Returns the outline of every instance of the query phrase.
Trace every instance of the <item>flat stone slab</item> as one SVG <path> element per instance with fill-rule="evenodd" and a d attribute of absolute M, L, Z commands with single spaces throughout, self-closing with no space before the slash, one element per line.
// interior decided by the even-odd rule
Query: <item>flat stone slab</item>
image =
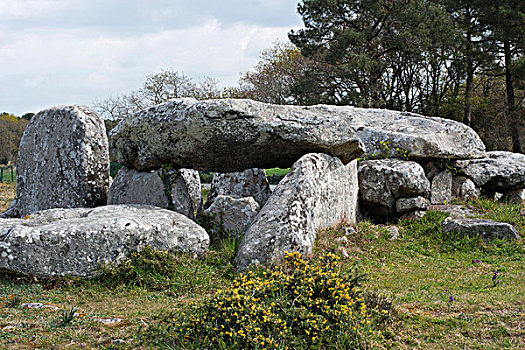
<path fill-rule="evenodd" d="M 134 252 L 149 246 L 155 249 L 196 254 L 204 253 L 209 247 L 209 237 L 205 230 L 183 215 L 163 209 L 140 205 L 112 205 L 91 209 L 87 208 L 67 209 L 53 209 L 34 213 L 29 219 L 0 219 L 0 269 L 41 278 L 54 278 L 64 276 L 90 276 L 95 273 L 100 264 L 117 264 Z"/>
<path fill-rule="evenodd" d="M 448 217 L 443 221 L 443 227 L 446 232 L 457 232 L 464 235 L 473 236 L 480 236 L 483 240 L 500 239 L 518 239 L 520 238 L 516 230 L 512 225 L 491 220 L 471 218 L 463 218 L 459 217 L 453 218 Z"/>
<path fill-rule="evenodd" d="M 472 179 L 477 186 L 482 187 L 485 191 L 505 193 L 514 190 L 525 188 L 525 154 L 500 151 L 487 152 L 486 157 L 479 159 L 475 159 L 456 161 L 454 165 L 463 174 Z"/>
<path fill-rule="evenodd" d="M 254 222 L 245 234 L 239 246 L 235 261 L 237 268 L 241 270 L 252 264 L 264 264 L 282 259 L 285 251 L 298 251 L 304 253 L 311 251 L 319 229 L 330 227 L 343 220 L 351 224 L 356 223 L 358 192 L 357 169 L 356 160 L 346 165 L 337 158 L 322 154 L 307 154 L 294 164 L 287 175 L 281 180 L 268 200 L 257 216 Z"/>
<path fill-rule="evenodd" d="M 351 120 L 339 117 L 331 111 L 307 107 L 274 105 L 248 100 L 224 99 L 200 101 L 193 99 L 175 99 L 143 111 L 122 121 L 110 134 L 110 151 L 121 164 L 141 170 L 159 167 L 165 163 L 171 162 L 178 168 L 189 168 L 198 170 L 222 172 L 237 172 L 252 168 L 288 168 L 303 155 L 314 152 L 325 153 L 339 158 L 346 164 L 364 153 L 364 145 L 352 127 Z"/>
<path fill-rule="evenodd" d="M 381 109 L 358 108 L 349 106 L 312 106 L 310 110 L 317 110 L 338 115 L 347 119 L 365 144 L 366 151 L 369 156 L 382 153 L 381 142 L 387 142 L 391 157 L 397 157 L 401 155 L 397 148 L 408 152 L 412 158 L 439 158 L 456 159 L 479 158 L 485 155 L 485 146 L 475 131 L 464 124 L 453 120 L 433 117 L 426 117 L 418 114 Z"/>

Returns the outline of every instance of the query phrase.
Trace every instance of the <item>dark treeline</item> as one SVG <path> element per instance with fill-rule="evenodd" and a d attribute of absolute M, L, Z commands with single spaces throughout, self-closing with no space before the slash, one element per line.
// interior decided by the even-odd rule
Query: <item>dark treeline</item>
<path fill-rule="evenodd" d="M 22 117 L 17 117 L 11 114 L 3 112 L 5 113 L 0 113 L 0 165 L 14 164 L 16 161 L 18 152 L 18 148 L 22 135 L 32 116 L 32 113 L 27 114 Z"/>
<path fill-rule="evenodd" d="M 299 3 L 298 10 L 306 28 L 289 33 L 291 44 L 280 44 L 263 54 L 263 62 L 241 78 L 251 95 L 258 99 L 276 103 L 316 104 L 320 103 L 393 109 L 458 120 L 471 126 L 479 132 L 489 149 L 507 149 L 522 152 L 525 86 L 525 1 L 461 0 L 306 0 Z M 269 82 L 268 76 L 279 70 L 279 75 Z"/>

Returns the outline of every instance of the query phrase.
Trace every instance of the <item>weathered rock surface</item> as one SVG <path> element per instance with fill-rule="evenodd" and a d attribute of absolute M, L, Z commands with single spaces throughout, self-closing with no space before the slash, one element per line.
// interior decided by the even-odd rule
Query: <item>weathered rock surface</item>
<path fill-rule="evenodd" d="M 409 198 L 401 198 L 396 201 L 396 209 L 398 213 L 402 213 L 414 211 L 425 211 L 429 209 L 430 205 L 430 201 L 426 198 L 419 196 L 415 197 Z"/>
<path fill-rule="evenodd" d="M 155 171 L 147 172 L 142 172 L 126 167 L 122 167 L 117 174 L 110 189 L 107 203 L 108 205 L 125 204 L 144 204 L 172 210 L 194 220 L 197 212 L 201 211 L 202 205 L 202 193 L 200 190 L 200 179 L 197 171 L 185 169 L 177 170 L 160 169 Z"/>
<path fill-rule="evenodd" d="M 478 187 L 482 187 L 486 191 L 491 193 L 496 192 L 505 193 L 517 189 L 525 188 L 525 154 L 500 151 L 493 152 L 487 152 L 486 157 L 481 159 L 475 159 L 456 161 L 454 165 L 459 169 L 461 173 L 471 178 Z"/>
<path fill-rule="evenodd" d="M 298 106 L 284 106 L 267 104 L 250 100 L 239 100 L 231 99 L 199 101 L 192 99 L 176 99 L 143 111 L 132 117 L 124 119 L 111 133 L 110 141 L 112 153 L 120 163 L 141 170 L 157 167 L 164 163 L 171 162 L 177 167 L 220 172 L 234 172 L 252 168 L 289 167 L 304 154 L 312 152 L 320 152 L 339 157 L 345 164 L 356 158 L 364 152 L 364 146 L 352 127 L 350 119 L 337 117 L 333 112 Z"/>
<path fill-rule="evenodd" d="M 21 217 L 40 210 L 55 208 L 93 207 L 105 204 L 110 183 L 108 143 L 104 121 L 97 113 L 84 106 L 59 106 L 39 112 L 32 118 L 21 139 L 17 164 L 17 195 L 9 209 L 1 217 Z"/>
<path fill-rule="evenodd" d="M 432 204 L 440 204 L 445 203 L 450 201 L 452 197 L 452 186 L 453 178 L 452 174 L 448 171 L 444 171 L 439 173 L 434 176 L 431 185 L 431 194 L 430 199 Z"/>
<path fill-rule="evenodd" d="M 525 189 L 517 189 L 519 190 L 514 190 L 510 192 L 505 195 L 505 199 L 508 203 L 521 205 L 525 205 Z"/>
<path fill-rule="evenodd" d="M 361 162 L 358 169 L 359 177 L 360 201 L 360 208 L 365 211 L 370 215 L 377 218 L 394 216 L 396 212 L 396 199 L 422 196 L 421 197 L 428 198 L 430 191 L 430 183 L 426 177 L 423 169 L 418 163 L 410 161 L 404 161 L 396 159 L 384 159 L 380 160 L 373 160 Z"/>
<path fill-rule="evenodd" d="M 466 201 L 473 199 L 479 198 L 480 194 L 480 189 L 476 187 L 473 181 L 467 177 L 463 176 L 454 176 L 452 183 L 452 197 L 460 199 Z"/>
<path fill-rule="evenodd" d="M 252 264 L 265 263 L 283 258 L 285 251 L 297 251 L 305 253 L 312 249 L 318 230 L 324 228 L 329 227 L 344 219 L 351 224 L 355 223 L 358 194 L 357 167 L 355 161 L 345 165 L 337 158 L 322 154 L 307 154 L 295 163 L 283 180 L 279 183 L 270 197 L 241 241 L 235 261 L 238 269 L 243 269 Z"/>
<path fill-rule="evenodd" d="M 215 173 L 213 177 L 210 189 L 205 206 L 207 209 L 212 204 L 217 196 L 224 195 L 236 198 L 253 197 L 261 208 L 271 194 L 270 186 L 264 169 L 256 169 L 249 169 L 242 172 L 224 173 Z"/>
<path fill-rule="evenodd" d="M 449 218 L 444 219 L 443 227 L 446 232 L 457 232 L 464 235 L 473 236 L 481 236 L 483 240 L 498 239 L 519 239 L 519 236 L 516 230 L 512 225 L 491 220 L 470 218 Z"/>
<path fill-rule="evenodd" d="M 382 154 L 380 142 L 388 142 L 392 158 L 401 155 L 397 148 L 409 152 L 412 158 L 441 158 L 454 159 L 477 158 L 484 156 L 485 146 L 475 131 L 462 123 L 447 119 L 428 117 L 411 113 L 380 109 L 359 108 L 348 106 L 312 106 L 310 110 L 318 110 L 329 113 L 340 115 L 347 119 L 365 144 L 367 155 Z"/>
<path fill-rule="evenodd" d="M 230 196 L 218 195 L 213 202 L 211 206 L 202 212 L 202 216 L 211 235 L 214 236 L 222 236 L 235 237 L 242 236 L 249 228 L 252 224 L 256 216 L 260 209 L 260 207 L 253 197 L 235 198 Z"/>
<path fill-rule="evenodd" d="M 183 215 L 170 211 L 150 206 L 132 205 L 119 205 L 94 208 L 54 209 L 34 213 L 29 219 L 0 219 L 0 269 L 36 276 L 40 278 L 50 278 L 64 276 L 91 276 L 102 263 L 118 263 L 132 252 L 140 250 L 146 246 L 150 246 L 155 249 L 200 254 L 206 251 L 209 245 L 209 237 L 205 230 Z"/>

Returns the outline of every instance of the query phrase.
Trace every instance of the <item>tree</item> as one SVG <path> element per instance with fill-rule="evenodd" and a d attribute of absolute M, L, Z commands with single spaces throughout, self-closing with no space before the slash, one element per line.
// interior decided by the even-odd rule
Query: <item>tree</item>
<path fill-rule="evenodd" d="M 105 117 L 114 120 L 118 120 L 134 114 L 142 110 L 162 103 L 174 98 L 191 97 L 198 99 L 204 99 L 219 98 L 221 94 L 217 87 L 217 81 L 209 77 L 204 77 L 196 82 L 182 73 L 171 69 L 167 69 L 155 74 L 147 76 L 142 88 L 118 97 L 112 97 L 102 101 L 95 102 L 94 108 Z"/>
<path fill-rule="evenodd" d="M 25 119 L 21 119 L 11 114 L 3 112 L 0 116 L 0 164 L 15 163 L 17 158 L 19 144 L 24 131 L 29 122 Z"/>

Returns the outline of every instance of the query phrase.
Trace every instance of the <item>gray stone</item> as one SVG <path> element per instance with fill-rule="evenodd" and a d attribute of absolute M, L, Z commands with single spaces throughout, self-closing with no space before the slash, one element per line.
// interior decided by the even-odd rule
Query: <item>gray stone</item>
<path fill-rule="evenodd" d="M 355 160 L 345 165 L 337 158 L 322 154 L 307 154 L 295 163 L 289 172 L 277 186 L 265 205 L 258 214 L 254 222 L 241 241 L 235 261 L 238 269 L 243 269 L 252 264 L 263 264 L 283 258 L 285 251 L 297 251 L 305 253 L 311 251 L 319 229 L 330 227 L 344 219 L 350 224 L 356 223 L 356 213 L 358 193 L 357 168 Z"/>
<path fill-rule="evenodd" d="M 508 203 L 513 204 L 521 205 L 525 205 L 525 189 L 517 189 L 519 190 L 514 190 L 510 192 L 505 195 L 505 199 Z"/>
<path fill-rule="evenodd" d="M 432 204 L 440 204 L 449 202 L 452 198 L 452 182 L 453 178 L 452 174 L 448 171 L 444 171 L 435 175 L 432 181 L 431 188 L 431 194 L 430 199 Z"/>
<path fill-rule="evenodd" d="M 404 220 L 412 220 L 419 219 L 423 218 L 426 214 L 426 211 L 409 211 L 411 212 L 407 212 L 400 216 L 399 220 L 403 221 Z"/>
<path fill-rule="evenodd" d="M 108 144 L 104 122 L 98 114 L 85 106 L 60 106 L 41 111 L 32 118 L 23 135 L 19 147 L 17 166 L 17 195 L 10 207 L 1 217 L 22 217 L 40 210 L 55 208 L 93 207 L 105 204 L 110 182 Z"/>
<path fill-rule="evenodd" d="M 444 219 L 443 226 L 445 232 L 456 232 L 460 234 L 471 236 L 480 236 L 483 240 L 500 239 L 519 239 L 519 236 L 516 230 L 512 225 L 491 220 L 470 218 L 449 218 Z"/>
<path fill-rule="evenodd" d="M 224 235 L 230 237 L 238 237 L 243 235 L 252 224 L 256 216 L 260 209 L 260 207 L 253 197 L 235 198 L 230 196 L 218 195 L 213 202 L 211 206 L 202 212 L 202 216 L 211 235 L 219 237 Z"/>
<path fill-rule="evenodd" d="M 480 189 L 476 187 L 473 181 L 467 177 L 463 176 L 454 176 L 452 183 L 452 197 L 466 201 L 473 199 L 479 198 L 480 194 Z"/>
<path fill-rule="evenodd" d="M 213 177 L 210 189 L 205 206 L 207 208 L 212 204 L 218 195 L 224 195 L 236 198 L 253 197 L 259 205 L 261 207 L 263 207 L 266 201 L 271 194 L 271 190 L 264 169 L 249 169 L 242 172 L 224 173 L 215 173 Z"/>
<path fill-rule="evenodd" d="M 200 178 L 197 171 L 185 169 L 176 170 L 170 169 L 161 169 L 149 172 L 141 172 L 124 166 L 120 169 L 115 178 L 109 192 L 107 204 L 111 205 L 122 204 L 144 204 L 169 209 L 184 215 L 193 220 L 202 207 L 202 193 L 200 190 Z"/>
<path fill-rule="evenodd" d="M 490 193 L 498 192 L 505 193 L 517 189 L 525 188 L 525 154 L 500 151 L 493 152 L 487 152 L 486 157 L 481 159 L 473 159 L 456 161 L 454 165 L 459 169 L 461 173 L 472 179 L 477 186 Z"/>
<path fill-rule="evenodd" d="M 361 162 L 358 169 L 359 175 L 360 203 L 360 208 L 374 218 L 381 218 L 394 216 L 396 212 L 396 200 L 400 198 L 415 197 L 419 196 L 427 198 L 430 193 L 430 183 L 426 177 L 423 169 L 418 163 L 410 161 L 404 161 L 396 159 L 384 159 L 380 160 L 373 160 Z"/>
<path fill-rule="evenodd" d="M 113 205 L 91 209 L 87 208 L 67 209 L 54 209 L 33 213 L 29 219 L 0 219 L 0 269 L 43 278 L 52 278 L 64 276 L 90 276 L 96 273 L 99 264 L 117 264 L 134 252 L 150 245 L 153 249 L 200 254 L 205 252 L 209 245 L 209 237 L 205 230 L 183 215 L 163 209 L 140 205 Z"/>
<path fill-rule="evenodd" d="M 267 168 L 276 167 L 287 168 L 303 155 L 312 152 L 322 152 L 338 157 L 345 163 L 357 158 L 364 152 L 363 144 L 346 118 L 338 118 L 333 113 L 314 110 L 305 107 L 274 105 L 248 100 L 223 99 L 200 101 L 192 99 L 175 99 L 141 112 L 125 119 L 111 132 L 110 140 L 112 153 L 119 162 L 140 170 L 158 167 L 163 163 L 170 162 L 178 167 L 220 172 L 234 172 L 252 168 Z"/>
<path fill-rule="evenodd" d="M 444 205 L 431 205 L 430 209 L 436 211 L 438 211 L 448 213 L 451 218 L 462 218 L 476 215 L 476 212 L 461 205 L 453 205 L 448 204 Z"/>
<path fill-rule="evenodd" d="M 430 201 L 426 198 L 419 196 L 415 197 L 407 198 L 399 198 L 396 202 L 396 209 L 398 213 L 403 213 L 413 211 L 424 211 L 429 209 L 430 205 Z"/>
<path fill-rule="evenodd" d="M 399 157 L 403 155 L 398 149 L 408 151 L 411 157 L 424 159 L 433 158 L 459 159 L 484 157 L 485 146 L 474 130 L 462 123 L 448 119 L 429 117 L 411 113 L 380 109 L 359 108 L 348 106 L 315 106 L 309 108 L 341 116 L 349 120 L 359 137 L 363 140 L 368 155 L 380 154 L 384 151 L 381 147 L 381 142 L 387 142 L 391 157 Z"/>

